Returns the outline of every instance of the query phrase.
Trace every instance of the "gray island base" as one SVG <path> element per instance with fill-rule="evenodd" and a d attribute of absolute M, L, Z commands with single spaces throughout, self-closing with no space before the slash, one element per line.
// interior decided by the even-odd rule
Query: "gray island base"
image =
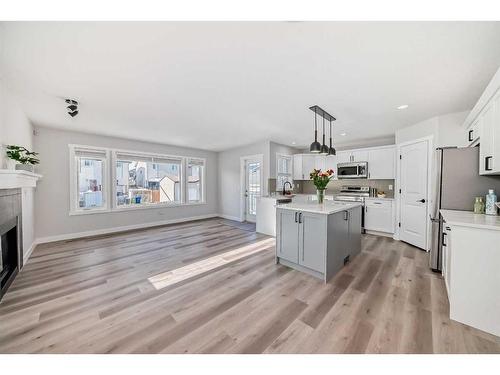
<path fill-rule="evenodd" d="M 322 204 L 312 203 L 293 203 L 276 206 L 276 263 L 282 264 L 296 270 L 304 272 L 321 279 L 326 283 L 350 260 L 361 251 L 361 203 L 326 202 Z"/>

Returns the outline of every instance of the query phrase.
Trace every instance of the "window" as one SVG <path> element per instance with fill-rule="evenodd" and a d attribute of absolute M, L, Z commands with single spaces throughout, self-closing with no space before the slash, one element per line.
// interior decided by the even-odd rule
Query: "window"
<path fill-rule="evenodd" d="M 70 215 L 138 208 L 163 207 L 171 205 L 196 204 L 205 204 L 205 159 L 176 156 L 168 156 L 130 151 L 96 148 L 89 146 L 69 145 L 70 151 L 70 163 L 71 183 L 70 190 L 71 200 Z"/>
<path fill-rule="evenodd" d="M 106 193 L 107 189 L 106 174 L 107 152 L 103 150 L 87 148 L 75 148 L 70 148 L 72 172 L 71 175 L 71 182 L 73 186 L 71 197 L 71 211 L 76 212 L 80 211 L 105 210 L 108 208 L 107 204 Z"/>
<path fill-rule="evenodd" d="M 292 175 L 292 156 L 288 155 L 276 154 L 276 190 L 283 190 L 283 184 L 287 181 L 291 183 L 293 182 Z"/>
<path fill-rule="evenodd" d="M 188 189 L 187 198 L 188 203 L 196 203 L 204 201 L 204 160 L 200 159 L 188 159 L 187 166 L 187 185 Z"/>
<path fill-rule="evenodd" d="M 179 204 L 182 200 L 182 182 L 181 178 L 182 162 L 182 158 L 163 158 L 155 156 L 136 155 L 132 154 L 117 152 L 115 157 L 116 161 L 116 183 L 115 190 L 117 207 L 138 206 L 153 205 L 175 203 Z"/>

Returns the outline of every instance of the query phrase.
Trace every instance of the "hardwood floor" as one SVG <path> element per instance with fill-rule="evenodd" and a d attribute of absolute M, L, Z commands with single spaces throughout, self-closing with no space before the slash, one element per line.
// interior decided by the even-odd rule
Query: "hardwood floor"
<path fill-rule="evenodd" d="M 254 233 L 254 226 L 220 219 L 211 219 L 106 236 L 48 244 L 38 246 L 0 304 L 0 353 L 500 353 L 500 338 L 449 320 L 446 292 L 442 278 L 428 269 L 426 253 L 403 243 L 371 235 L 363 235 L 363 251 L 327 284 L 308 275 L 274 264 L 274 238 Z"/>

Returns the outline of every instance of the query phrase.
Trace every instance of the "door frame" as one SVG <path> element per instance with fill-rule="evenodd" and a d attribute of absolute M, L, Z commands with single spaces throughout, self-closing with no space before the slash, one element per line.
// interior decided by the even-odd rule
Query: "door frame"
<path fill-rule="evenodd" d="M 434 158 L 434 135 L 431 135 L 396 144 L 396 171 L 397 171 L 395 187 L 396 205 L 396 220 L 394 224 L 395 230 L 393 239 L 400 240 L 400 229 L 399 224 L 401 217 L 401 195 L 399 191 L 401 184 L 401 161 L 400 156 L 402 147 L 426 141 L 427 143 L 428 158 L 427 163 L 427 195 L 426 200 L 427 204 L 426 227 L 427 230 L 425 251 L 429 252 L 431 239 L 431 223 L 429 213 L 433 203 L 431 200 L 433 196 L 432 192 L 433 184 L 432 180 L 435 161 Z"/>
<path fill-rule="evenodd" d="M 245 211 L 246 205 L 245 189 L 246 179 L 246 175 L 245 164 L 247 160 L 259 160 L 261 167 L 260 179 L 261 193 L 261 197 L 264 187 L 264 177 L 263 173 L 264 163 L 264 154 L 255 154 L 253 155 L 241 156 L 240 159 L 240 214 L 239 216 L 240 222 L 244 222 L 246 219 Z"/>

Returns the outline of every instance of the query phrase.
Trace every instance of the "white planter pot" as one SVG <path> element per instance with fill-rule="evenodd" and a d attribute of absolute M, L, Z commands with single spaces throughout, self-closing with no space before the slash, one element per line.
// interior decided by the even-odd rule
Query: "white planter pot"
<path fill-rule="evenodd" d="M 34 173 L 34 165 L 28 164 L 16 164 L 15 167 L 16 170 L 21 170 L 30 172 Z"/>

